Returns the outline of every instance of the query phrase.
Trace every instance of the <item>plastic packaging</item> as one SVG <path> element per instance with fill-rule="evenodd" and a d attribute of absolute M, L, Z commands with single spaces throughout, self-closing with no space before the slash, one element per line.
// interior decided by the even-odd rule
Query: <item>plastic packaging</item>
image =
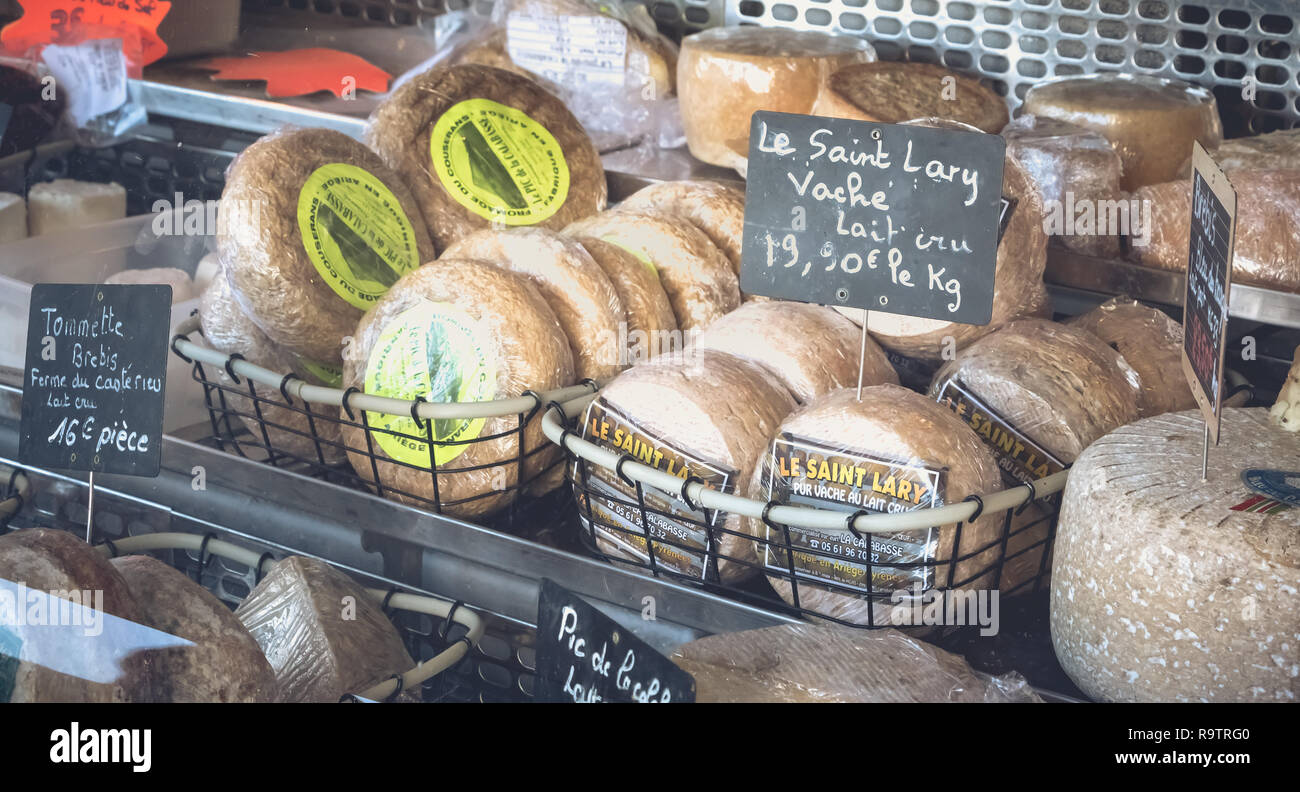
<path fill-rule="evenodd" d="M 670 302 L 657 273 L 633 254 L 615 244 L 590 236 L 578 235 L 574 238 L 582 245 L 610 279 L 624 306 L 626 315 L 626 344 L 627 364 L 633 365 L 672 348 L 674 339 L 680 342 L 680 333 Z"/>
<path fill-rule="evenodd" d="M 696 341 L 698 348 L 714 350 L 747 359 L 757 364 L 792 394 L 799 403 L 807 403 L 833 390 L 856 385 L 860 369 L 865 386 L 898 382 L 897 375 L 883 351 L 870 339 L 866 339 L 864 355 L 860 330 L 852 322 L 825 306 L 787 301 L 747 303 L 713 323 Z"/>
<path fill-rule="evenodd" d="M 159 268 L 127 269 L 114 274 L 105 279 L 104 284 L 150 284 L 167 285 L 172 287 L 172 305 L 193 299 L 198 296 L 190 274 L 177 268 L 163 267 Z"/>
<path fill-rule="evenodd" d="M 986 494 L 1002 489 L 994 456 L 975 433 L 945 407 L 896 384 L 863 388 L 860 401 L 855 387 L 834 391 L 809 403 L 785 418 L 770 436 L 748 484 L 749 498 L 836 510 L 848 516 L 860 510 L 876 513 L 894 513 L 949 505 L 973 494 Z M 769 583 L 788 603 L 795 604 L 790 567 L 793 563 L 798 582 L 798 607 L 812 613 L 861 625 L 888 625 L 902 620 L 918 593 L 948 584 L 957 528 L 953 523 L 924 530 L 855 536 L 846 529 L 832 533 L 790 528 L 789 532 L 746 517 L 744 529 L 758 540 L 759 563 L 767 567 Z M 986 514 L 962 527 L 956 556 L 973 556 L 956 564 L 951 583 L 960 590 L 993 587 L 1002 515 Z M 794 547 L 794 561 L 785 548 Z"/>
<path fill-rule="evenodd" d="M 532 225 L 558 230 L 605 207 L 608 187 L 597 149 L 579 122 L 561 100 L 531 79 L 494 67 L 469 64 L 458 66 L 438 66 L 406 81 L 373 111 L 366 141 L 392 169 L 406 177 L 428 228 L 440 251 L 464 235 L 496 223 L 513 226 Z"/>
<path fill-rule="evenodd" d="M 1121 189 L 1122 169 L 1120 158 L 1105 137 L 1090 129 L 1055 119 L 1023 114 L 1004 128 L 1002 135 L 1007 142 L 1007 157 L 1018 162 L 1037 185 L 1049 226 L 1053 226 L 1054 237 L 1067 248 L 1086 255 L 1114 258 L 1120 254 L 1120 231 L 1126 229 L 1083 226 L 1075 222 L 1082 202 L 1121 201 L 1127 198 Z M 1095 216 L 1099 219 L 1109 216 L 1098 206 Z"/>
<path fill-rule="evenodd" d="M 1209 152 L 1214 161 L 1229 175 L 1238 170 L 1300 170 L 1300 129 L 1286 129 L 1265 134 L 1227 140 Z M 1190 177 L 1193 169 L 1190 154 L 1175 179 L 1180 181 Z"/>
<path fill-rule="evenodd" d="M 1228 177 L 1237 193 L 1237 220 L 1233 260 L 1233 282 L 1292 292 L 1300 292 L 1300 238 L 1294 231 L 1300 223 L 1300 170 L 1237 170 Z M 1185 273 L 1189 248 L 1190 214 L 1192 186 L 1189 180 L 1155 185 L 1136 191 L 1134 198 L 1150 206 L 1150 244 L 1142 245 L 1139 240 L 1131 240 L 1133 255 L 1144 265 Z"/>
<path fill-rule="evenodd" d="M 758 110 L 808 114 L 821 89 L 834 71 L 851 64 L 876 60 L 875 49 L 864 39 L 852 36 L 766 27 L 743 26 L 711 28 L 684 38 L 678 63 L 678 91 L 685 134 L 692 155 L 708 163 L 736 169 L 742 176 L 746 173 L 751 117 Z"/>
<path fill-rule="evenodd" d="M 991 676 L 973 670 L 963 658 L 893 630 L 862 631 L 833 626 L 797 624 L 710 636 L 680 646 L 670 659 L 695 677 L 698 703 L 1038 703 L 1042 701 L 1019 673 Z"/>
<path fill-rule="evenodd" d="M 1182 369 L 1181 356 L 1183 344 L 1182 326 L 1160 310 L 1143 305 L 1127 297 L 1116 297 L 1083 314 L 1068 319 L 1064 324 L 1093 333 L 1119 352 L 1138 374 L 1141 384 L 1139 400 L 1139 418 L 1196 408 L 1196 403 Z"/>
<path fill-rule="evenodd" d="M 1195 140 L 1211 150 L 1223 141 L 1223 132 L 1214 95 L 1203 88 L 1179 81 L 1142 75 L 1103 73 L 1059 78 L 1036 84 L 1025 96 L 1022 113 L 1058 119 L 1094 130 L 1108 139 L 1123 162 L 1123 189 L 1130 192 L 1144 186 L 1170 181 L 1176 177 Z"/>
<path fill-rule="evenodd" d="M 345 134 L 323 129 L 291 129 L 266 136 L 245 149 L 231 164 L 219 207 L 217 229 L 219 255 L 232 290 L 242 309 L 274 343 L 291 353 L 332 365 L 339 364 L 343 338 L 352 334 L 358 320 L 399 277 L 433 258 L 435 249 L 407 185 L 372 152 Z"/>
<path fill-rule="evenodd" d="M 917 118 L 938 117 L 965 123 L 987 133 L 998 134 L 1010 119 L 1006 101 L 977 80 L 937 64 L 903 61 L 876 61 L 847 66 L 832 73 L 820 92 L 812 109 L 813 115 L 886 123 L 899 123 Z"/>
<path fill-rule="evenodd" d="M 626 345 L 619 341 L 626 336 L 626 312 L 621 299 L 607 275 L 578 241 L 540 228 L 520 228 L 501 231 L 487 230 L 476 232 L 452 244 L 442 255 L 447 258 L 478 259 L 488 261 L 530 278 L 554 312 L 571 345 L 578 380 L 591 378 L 602 382 L 626 367 Z"/>
<path fill-rule="evenodd" d="M 605 387 L 583 416 L 582 437 L 681 478 L 697 477 L 723 493 L 742 493 L 766 445 L 782 418 L 796 406 L 792 396 L 756 365 L 725 354 L 704 350 L 660 357 L 627 370 Z M 688 579 L 736 582 L 756 572 L 753 543 L 744 536 L 739 515 L 700 511 L 681 501 L 677 493 L 642 487 L 647 511 L 640 510 L 636 491 L 610 471 L 585 463 L 574 474 L 580 519 L 594 533 L 598 549 L 613 556 L 649 562 L 645 532 L 654 540 L 654 564 Z M 708 526 L 712 527 L 714 547 L 709 547 Z M 717 579 L 711 571 L 715 559 Z"/>
<path fill-rule="evenodd" d="M 478 402 L 516 397 L 531 389 L 539 393 L 573 384 L 574 364 L 568 340 L 542 294 L 527 277 L 482 261 L 440 259 L 402 277 L 361 321 L 344 352 L 344 388 L 356 387 L 368 394 L 406 400 L 420 397 L 431 402 Z M 407 410 L 398 415 L 367 413 L 368 439 L 359 413 L 351 420 L 344 415 L 343 433 L 352 465 L 361 479 L 374 484 L 376 467 L 383 494 L 406 504 L 436 503 L 444 513 L 469 518 L 487 514 L 513 503 L 519 487 L 532 481 L 557 460 L 560 451 L 543 437 L 538 414 L 521 427 L 519 416 L 487 418 L 451 418 L 417 423 Z"/>
<path fill-rule="evenodd" d="M 300 556 L 291 556 L 277 562 L 234 612 L 261 647 L 276 676 L 280 702 L 337 703 L 345 694 L 361 692 L 397 674 L 405 673 L 415 665 L 395 628 L 355 582 L 325 562 Z M 401 697 L 407 701 L 419 700 L 409 691 Z"/>
<path fill-rule="evenodd" d="M 669 181 L 650 185 L 641 189 L 621 202 L 618 208 L 635 211 L 663 212 L 686 217 L 702 231 L 727 257 L 738 277 L 740 272 L 745 200 L 744 190 L 717 182 L 700 180 L 696 181 Z"/>

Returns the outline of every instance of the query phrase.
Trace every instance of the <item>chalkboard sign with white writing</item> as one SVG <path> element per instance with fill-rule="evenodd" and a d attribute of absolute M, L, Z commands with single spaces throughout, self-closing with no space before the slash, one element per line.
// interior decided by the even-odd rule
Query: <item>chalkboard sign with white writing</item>
<path fill-rule="evenodd" d="M 19 461 L 38 467 L 149 476 L 157 476 L 160 468 L 166 360 L 172 295 L 170 285 L 89 285 L 37 284 L 31 294 L 21 417 Z"/>
<path fill-rule="evenodd" d="M 1001 199 L 1005 142 L 999 135 L 911 125 L 895 125 L 759 111 L 752 118 L 748 166 L 740 289 L 746 293 L 978 325 L 991 321 L 997 245 L 1015 204 Z"/>
<path fill-rule="evenodd" d="M 570 591 L 547 579 L 542 580 L 539 595 L 537 634 L 535 699 L 551 703 L 591 703 L 604 702 L 649 703 L 694 702 L 695 682 L 691 676 L 644 642 Z"/>
<path fill-rule="evenodd" d="M 1190 224 L 1188 267 L 1184 300 L 1184 329 L 1183 364 L 1184 372 L 1207 423 L 1211 440 L 1217 445 L 1222 402 L 1223 360 L 1225 346 L 1235 230 L 1236 196 L 1231 184 L 1203 147 L 1196 143 L 1193 150 L 1192 205 Z"/>

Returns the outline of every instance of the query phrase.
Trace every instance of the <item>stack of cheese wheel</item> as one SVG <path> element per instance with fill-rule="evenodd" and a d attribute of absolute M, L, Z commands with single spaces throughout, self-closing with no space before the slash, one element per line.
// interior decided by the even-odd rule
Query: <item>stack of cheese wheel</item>
<path fill-rule="evenodd" d="M 988 446 L 947 408 L 908 389 L 889 384 L 863 388 L 860 400 L 855 388 L 834 391 L 809 402 L 784 419 L 771 437 L 749 481 L 749 497 L 762 501 L 778 500 L 850 513 L 858 511 L 891 512 L 942 506 L 1000 489 L 998 467 Z M 962 526 L 957 548 L 957 524 L 937 526 L 937 531 L 925 530 L 855 537 L 846 529 L 827 532 L 791 527 L 788 531 L 794 559 L 785 550 L 787 532 L 747 518 L 746 531 L 759 540 L 758 561 L 770 568 L 767 580 L 788 603 L 796 604 L 789 566 L 798 574 L 798 607 L 810 613 L 860 625 L 886 625 L 892 622 L 892 592 L 922 590 L 951 582 L 961 589 L 993 586 L 1001 515 L 987 514 Z M 846 559 L 866 558 L 878 544 L 901 549 L 892 555 L 895 563 L 935 562 L 927 567 L 890 567 L 883 546 L 867 580 L 867 564 Z M 834 546 L 835 557 L 800 552 L 814 547 L 824 553 Z M 972 556 L 950 568 L 954 550 L 957 556 Z"/>
<path fill-rule="evenodd" d="M 646 360 L 667 349 L 672 348 L 679 335 L 677 322 L 667 295 L 654 267 L 618 245 L 591 236 L 575 235 L 576 239 L 608 277 L 625 309 L 625 324 L 619 332 L 626 336 L 626 361 L 630 365 Z"/>
<path fill-rule="evenodd" d="M 1145 419 L 1101 437 L 1080 456 L 1071 469 L 1060 512 L 1052 574 L 1050 617 L 1053 646 L 1063 669 L 1090 698 L 1109 701 L 1212 701 L 1295 702 L 1300 630 L 1300 511 L 1274 500 L 1297 494 L 1294 470 L 1300 470 L 1300 436 L 1273 424 L 1265 409 L 1224 409 L 1218 446 L 1211 448 L 1207 478 L 1202 480 L 1203 420 L 1198 412 L 1173 413 Z M 1249 488 L 1248 480 L 1274 497 Z"/>
<path fill-rule="evenodd" d="M 574 366 L 570 345 L 552 309 L 530 278 L 484 261 L 444 258 L 426 265 L 402 278 L 361 320 L 344 357 L 344 388 L 356 387 L 367 394 L 405 400 L 421 398 L 431 402 L 477 402 L 513 398 L 531 389 L 539 393 L 573 384 Z M 370 413 L 366 415 L 371 437 L 366 439 L 359 415 L 353 420 L 344 416 L 343 433 L 352 465 L 360 477 L 402 503 L 435 504 L 442 512 L 466 518 L 487 514 L 512 503 L 517 492 L 555 463 L 558 449 L 544 441 L 537 416 L 520 428 L 518 417 L 446 419 L 417 422 L 406 409 L 397 415 Z"/>
<path fill-rule="evenodd" d="M 847 66 L 834 72 L 820 91 L 812 110 L 813 115 L 886 123 L 898 123 L 920 118 L 941 118 L 968 124 L 984 132 L 996 134 L 1008 123 L 1009 115 L 1005 101 L 978 81 L 936 64 L 914 62 L 877 61 Z"/>
<path fill-rule="evenodd" d="M 373 112 L 366 140 L 393 169 L 406 174 L 422 215 L 439 250 L 471 232 L 498 223 L 511 226 L 536 225 L 556 230 L 606 207 L 607 184 L 599 156 L 589 136 L 562 102 L 533 80 L 502 69 L 470 64 L 435 68 L 402 84 Z"/>
<path fill-rule="evenodd" d="M 1022 113 L 1060 120 L 1091 129 L 1106 137 L 1120 156 L 1123 166 L 1123 190 L 1131 192 L 1143 186 L 1171 181 L 1176 177 L 1195 140 L 1211 149 L 1224 139 L 1214 95 L 1207 90 L 1178 81 L 1142 75 L 1118 74 L 1094 74 L 1060 78 L 1035 85 L 1025 96 Z"/>
<path fill-rule="evenodd" d="M 677 83 L 684 128 L 691 154 L 706 162 L 746 173 L 751 115 L 759 110 L 807 114 L 831 73 L 846 65 L 876 60 L 874 50 L 863 38 L 814 32 L 747 26 L 709 29 L 684 38 L 678 63 Z"/>
<path fill-rule="evenodd" d="M 745 193 L 740 189 L 716 181 L 694 181 L 670 181 L 653 184 L 639 190 L 620 203 L 619 208 L 637 211 L 664 212 L 685 217 L 703 232 L 724 254 L 739 277 L 744 219 Z"/>

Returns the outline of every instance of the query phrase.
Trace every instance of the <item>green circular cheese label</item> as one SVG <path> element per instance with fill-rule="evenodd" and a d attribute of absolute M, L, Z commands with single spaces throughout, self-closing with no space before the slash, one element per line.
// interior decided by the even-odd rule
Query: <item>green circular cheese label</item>
<path fill-rule="evenodd" d="M 656 266 L 643 250 L 635 246 L 626 244 L 620 238 L 615 235 L 606 235 L 603 240 L 618 247 L 636 258 L 653 274 L 658 275 L 658 271 Z"/>
<path fill-rule="evenodd" d="M 430 142 L 432 162 L 437 177 L 454 200 L 481 217 L 511 226 L 530 225 L 545 221 L 557 212 L 567 199 L 570 183 L 570 174 L 560 145 L 547 129 L 523 112 L 488 99 L 470 99 L 453 105 L 434 124 Z"/>
<path fill-rule="evenodd" d="M 324 385 L 335 388 L 341 388 L 343 379 L 343 369 L 337 366 L 323 363 L 301 356 L 297 356 L 297 360 L 300 366 Z"/>
<path fill-rule="evenodd" d="M 402 275 L 419 267 L 421 262 L 412 225 L 396 197 L 381 181 L 364 169 L 343 163 L 332 163 L 320 167 L 311 174 L 300 190 L 297 211 L 299 227 L 306 252 L 318 273 L 338 296 L 361 310 L 368 310 Z"/>
<path fill-rule="evenodd" d="M 483 345 L 489 339 L 479 323 L 463 310 L 453 304 L 424 301 L 396 316 L 383 330 L 368 359 L 365 380 L 365 393 L 407 400 L 420 396 L 431 402 L 478 402 L 494 398 L 497 372 Z M 389 431 L 372 433 L 380 447 L 390 458 L 428 469 L 431 458 L 427 440 L 427 427 L 417 425 L 410 415 L 374 414 L 370 426 Z M 439 467 L 461 455 L 481 432 L 485 421 L 480 419 L 442 419 L 433 421 L 434 461 Z M 389 432 L 414 436 L 403 437 Z"/>

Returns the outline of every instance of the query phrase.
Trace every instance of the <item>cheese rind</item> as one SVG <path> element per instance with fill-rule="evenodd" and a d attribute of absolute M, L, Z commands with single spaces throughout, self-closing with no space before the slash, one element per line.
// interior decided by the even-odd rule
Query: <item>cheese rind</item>
<path fill-rule="evenodd" d="M 28 234 L 28 226 L 26 202 L 22 196 L 12 193 L 0 192 L 0 243 L 12 242 L 26 238 Z"/>
<path fill-rule="evenodd" d="M 935 117 L 967 123 L 987 133 L 999 133 L 1010 119 L 1006 101 L 976 80 L 939 65 L 919 62 L 876 61 L 848 66 L 833 72 L 820 92 L 812 109 L 813 115 L 886 123 L 899 123 L 913 119 Z"/>
<path fill-rule="evenodd" d="M 121 219 L 126 216 L 126 189 L 115 183 L 105 184 L 64 179 L 59 179 L 34 185 L 29 189 L 27 210 L 30 235 L 35 236 Z"/>

